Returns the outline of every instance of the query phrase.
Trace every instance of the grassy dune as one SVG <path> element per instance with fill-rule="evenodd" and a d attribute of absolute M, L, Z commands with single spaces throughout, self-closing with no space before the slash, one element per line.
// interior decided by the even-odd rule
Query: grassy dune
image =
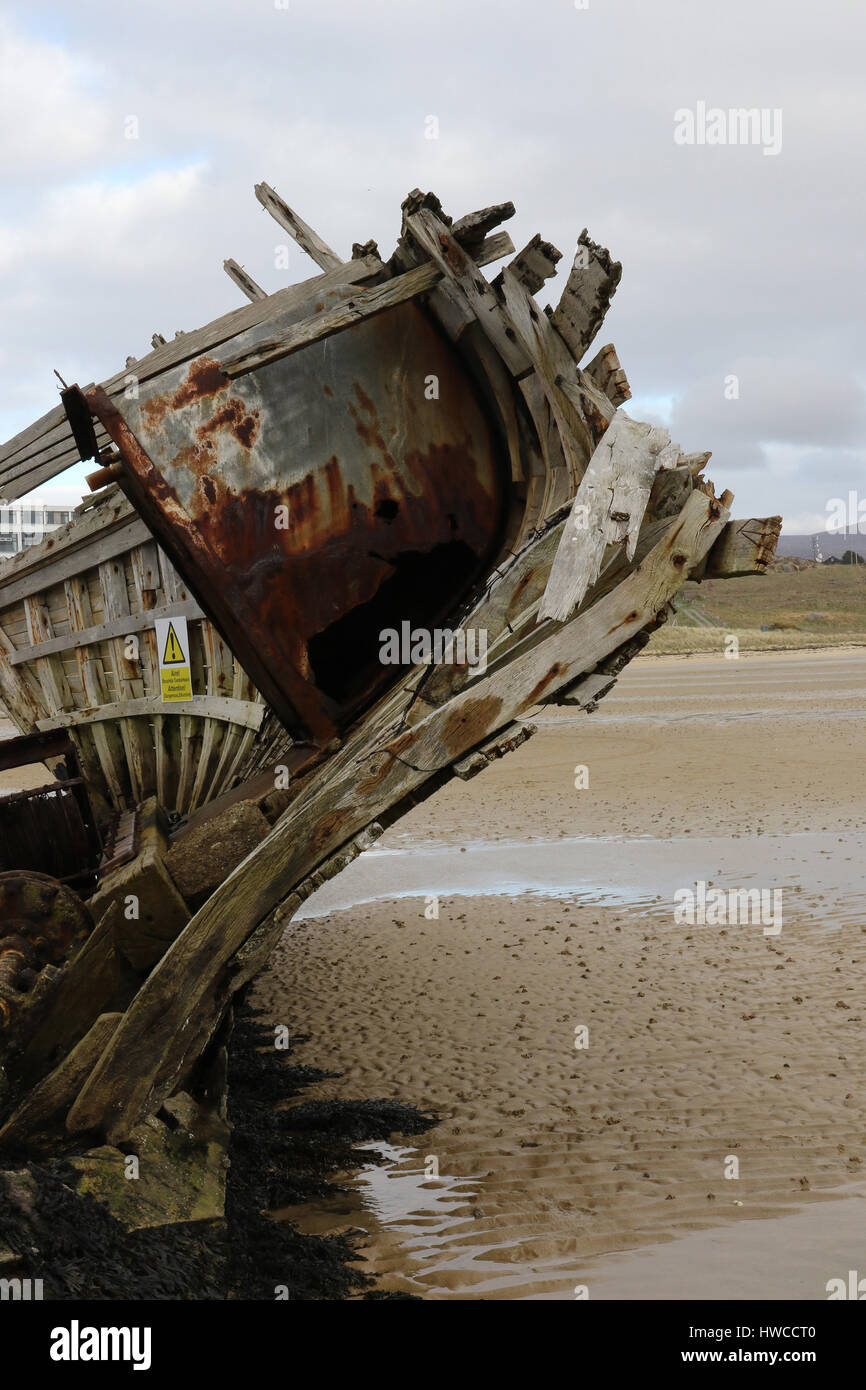
<path fill-rule="evenodd" d="M 654 635 L 648 650 L 656 653 L 722 650 L 726 633 L 736 633 L 744 650 L 778 650 L 866 643 L 866 566 L 828 566 L 802 562 L 803 568 L 786 568 L 790 561 L 777 561 L 766 575 L 686 584 L 678 604 L 679 612 L 676 626 L 667 625 Z M 718 626 L 714 629 L 695 623 L 702 616 Z M 773 631 L 760 630 L 777 624 Z"/>

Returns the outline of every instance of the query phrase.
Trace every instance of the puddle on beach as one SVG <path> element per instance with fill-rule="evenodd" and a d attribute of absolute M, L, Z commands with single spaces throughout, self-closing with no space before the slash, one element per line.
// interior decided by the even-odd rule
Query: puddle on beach
<path fill-rule="evenodd" d="M 732 1224 L 693 1231 L 667 1240 L 585 1258 L 543 1258 L 511 1264 L 502 1231 L 476 1235 L 477 1202 L 484 1192 L 484 1176 L 430 1179 L 425 1149 L 377 1143 L 358 1146 L 378 1151 L 387 1161 L 361 1168 L 331 1203 L 286 1209 L 275 1215 L 292 1219 L 305 1233 L 322 1235 L 344 1228 L 364 1232 L 360 1252 L 386 1288 L 427 1297 L 573 1301 L 584 1288 L 592 1300 L 826 1299 L 829 1279 L 849 1280 L 849 1270 L 866 1271 L 866 1250 L 862 1233 L 866 1216 L 866 1185 L 823 1191 L 804 1207 L 793 1201 L 786 1210 L 765 1219 L 744 1213 L 731 1218 Z"/>
<path fill-rule="evenodd" d="M 441 897 L 491 895 L 548 897 L 605 906 L 637 906 L 670 914 L 675 892 L 700 880 L 722 889 L 780 887 L 799 918 L 830 928 L 863 913 L 865 832 L 832 831 L 735 837 L 593 837 L 469 843 L 466 848 L 432 843 L 369 851 L 308 899 L 297 919 L 312 918 L 378 901 L 433 895 Z"/>

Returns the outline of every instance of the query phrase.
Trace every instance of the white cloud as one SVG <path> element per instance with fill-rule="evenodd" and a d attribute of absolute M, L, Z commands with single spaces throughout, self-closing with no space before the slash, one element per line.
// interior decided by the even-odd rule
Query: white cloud
<path fill-rule="evenodd" d="M 57 43 L 25 36 L 0 17 L 0 128 L 4 132 L 0 152 L 0 177 L 6 179 L 79 165 L 105 150 L 111 130 L 108 112 L 91 90 L 99 80 L 101 68 L 80 54 L 70 54 Z"/>

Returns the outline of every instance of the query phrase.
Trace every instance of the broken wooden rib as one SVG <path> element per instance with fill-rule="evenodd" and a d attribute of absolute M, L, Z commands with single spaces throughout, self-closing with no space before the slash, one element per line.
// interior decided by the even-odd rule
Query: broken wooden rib
<path fill-rule="evenodd" d="M 701 579 L 732 577 L 764 572 L 773 556 L 781 530 L 782 520 L 781 516 L 766 518 L 752 518 L 744 520 L 733 520 L 728 523 L 697 573 L 694 577 Z"/>
<path fill-rule="evenodd" d="M 629 558 L 633 554 L 656 472 L 673 466 L 679 456 L 678 446 L 671 444 L 667 430 L 634 421 L 621 411 L 616 414 L 591 459 L 577 493 L 562 536 L 539 613 L 539 620 L 551 618 L 565 623 L 598 576 L 606 546 L 626 539 Z"/>
<path fill-rule="evenodd" d="M 341 259 L 284 201 L 267 183 L 261 182 L 255 186 L 255 195 L 269 213 L 292 237 L 300 248 L 308 254 L 322 270 L 327 271 L 340 267 L 342 263 Z"/>
<path fill-rule="evenodd" d="M 230 258 L 223 262 L 225 271 L 251 302 L 267 298 L 266 291 L 262 289 L 234 259 Z"/>
<path fill-rule="evenodd" d="M 507 269 L 526 289 L 532 295 L 536 294 L 542 287 L 545 281 L 556 273 L 556 266 L 561 257 L 562 253 L 549 242 L 542 239 L 540 234 L 536 234 L 508 265 Z"/>
<path fill-rule="evenodd" d="M 592 241 L 584 228 L 580 235 L 573 264 L 559 303 L 551 315 L 554 326 L 567 343 L 576 361 L 580 361 L 599 329 L 621 278 L 622 270 L 621 264 L 613 261 L 607 249 Z"/>
<path fill-rule="evenodd" d="M 632 396 L 628 381 L 613 344 L 603 346 L 584 370 L 611 401 L 613 405 L 618 407 Z"/>

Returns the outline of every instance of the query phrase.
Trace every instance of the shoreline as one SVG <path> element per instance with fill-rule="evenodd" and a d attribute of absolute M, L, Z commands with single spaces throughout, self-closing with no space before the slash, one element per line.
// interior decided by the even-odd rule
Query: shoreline
<path fill-rule="evenodd" d="M 443 873 L 437 919 L 425 918 L 422 896 L 383 899 L 296 921 L 252 991 L 256 1007 L 308 1037 L 297 1056 L 342 1074 L 312 1086 L 311 1097 L 388 1096 L 442 1116 L 421 1144 L 396 1140 L 392 1163 L 373 1180 L 364 1168 L 347 1175 L 351 1193 L 292 1214 L 318 1231 L 349 1226 L 366 1231 L 363 1258 L 385 1290 L 434 1298 L 574 1298 L 574 1285 L 589 1282 L 591 1296 L 627 1298 L 664 1249 L 668 1297 L 682 1297 L 683 1270 L 717 1249 L 716 1234 L 768 1222 L 781 1234 L 796 1213 L 849 1202 L 866 1172 L 857 1104 L 864 1073 L 862 996 L 866 962 L 866 895 L 858 867 L 866 799 L 854 778 L 826 775 L 840 758 L 847 767 L 854 722 L 862 718 L 863 656 L 820 654 L 724 665 L 699 698 L 692 677 L 671 684 L 659 663 L 634 662 L 605 703 L 613 717 L 629 708 L 641 721 L 570 724 L 553 711 L 530 741 L 469 784 L 448 784 L 355 865 L 396 870 L 437 856 L 432 840 L 446 845 L 450 864 L 471 865 L 479 838 L 507 865 L 515 837 L 559 851 L 644 846 L 650 852 L 687 851 L 676 869 L 723 883 L 785 877 L 787 911 L 781 936 L 763 936 L 759 926 L 676 927 L 657 904 L 589 902 L 522 893 L 458 897 Z M 849 1253 L 836 1217 L 796 1269 L 800 1297 L 825 1298 L 824 1284 Z M 749 1297 L 752 1240 L 723 1238 L 716 1283 L 704 1278 L 700 1297 Z M 704 714 L 725 713 L 732 698 L 756 702 L 757 716 L 732 726 L 692 717 L 700 697 Z M 572 773 L 578 760 L 590 767 L 589 787 L 577 792 Z M 809 674 L 819 670 L 837 696 L 829 702 Z M 588 1047 L 575 1048 L 575 1028 L 588 1028 Z M 724 1176 L 731 1156 L 741 1164 L 736 1182 Z M 793 846 L 785 866 L 769 851 Z M 431 1156 L 441 1177 L 424 1179 Z M 800 855 L 809 835 L 814 855 Z"/>

